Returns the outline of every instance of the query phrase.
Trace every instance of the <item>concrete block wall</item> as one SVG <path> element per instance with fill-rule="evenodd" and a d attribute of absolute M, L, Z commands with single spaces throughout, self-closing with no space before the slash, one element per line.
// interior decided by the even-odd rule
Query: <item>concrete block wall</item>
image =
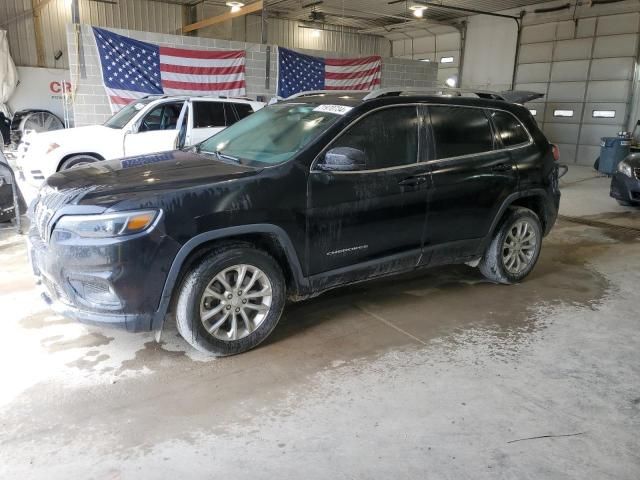
<path fill-rule="evenodd" d="M 92 30 L 89 25 L 80 25 L 78 35 L 73 25 L 67 25 L 67 35 L 71 81 L 75 88 L 73 106 L 75 126 L 79 126 L 104 123 L 111 115 L 111 109 L 103 86 L 98 54 Z M 246 74 L 247 96 L 254 98 L 259 95 L 269 98 L 275 95 L 277 86 L 277 48 L 271 45 L 270 74 L 270 88 L 265 88 L 265 72 L 267 53 L 267 45 L 198 37 L 182 36 L 118 29 L 109 29 L 117 33 L 139 40 L 166 46 L 179 46 L 189 48 L 246 50 Z M 437 64 L 395 58 L 383 58 L 382 87 L 429 87 L 437 85 Z M 321 56 L 342 57 L 355 55 L 304 49 L 304 53 Z M 78 38 L 82 46 L 86 76 L 81 73 L 79 57 Z"/>

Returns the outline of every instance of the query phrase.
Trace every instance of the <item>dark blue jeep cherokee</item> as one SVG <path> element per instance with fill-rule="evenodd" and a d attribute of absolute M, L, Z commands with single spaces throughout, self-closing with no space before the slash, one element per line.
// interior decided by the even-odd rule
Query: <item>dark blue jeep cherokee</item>
<path fill-rule="evenodd" d="M 217 355 L 235 354 L 255 347 L 274 330 L 287 300 L 301 300 L 342 285 L 430 266 L 465 262 L 477 266 L 487 278 L 500 283 L 519 283 L 536 265 L 543 238 L 556 221 L 559 202 L 557 152 L 544 136 L 527 109 L 493 95 L 430 95 L 382 90 L 367 95 L 349 92 L 306 94 L 269 106 L 194 147 L 154 155 L 101 162 L 50 176 L 32 207 L 32 228 L 29 236 L 31 261 L 48 302 L 63 314 L 85 322 L 120 326 L 132 331 L 161 329 L 167 312 L 174 311 L 180 333 L 194 348 Z"/>

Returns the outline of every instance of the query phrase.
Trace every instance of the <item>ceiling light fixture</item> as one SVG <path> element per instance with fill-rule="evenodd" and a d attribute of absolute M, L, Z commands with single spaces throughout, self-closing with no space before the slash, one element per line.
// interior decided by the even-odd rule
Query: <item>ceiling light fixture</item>
<path fill-rule="evenodd" d="M 231 13 L 236 13 L 240 11 L 243 6 L 244 8 L 245 4 L 244 3 L 237 1 L 230 1 L 226 2 L 226 5 L 231 8 Z"/>
<path fill-rule="evenodd" d="M 427 6 L 421 5 L 414 5 L 408 8 L 412 11 L 414 16 L 420 18 L 422 18 L 425 10 L 427 9 Z"/>

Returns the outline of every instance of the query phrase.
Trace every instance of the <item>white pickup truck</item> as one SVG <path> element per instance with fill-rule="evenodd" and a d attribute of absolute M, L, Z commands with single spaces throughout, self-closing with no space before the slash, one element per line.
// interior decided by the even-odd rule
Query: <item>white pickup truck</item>
<path fill-rule="evenodd" d="M 210 97 L 155 97 L 141 99 L 130 104 L 118 112 L 103 125 L 95 125 L 31 134 L 24 139 L 18 148 L 16 163 L 24 181 L 37 188 L 47 177 L 55 172 L 102 160 L 173 150 L 177 147 L 194 145 L 202 141 L 263 107 L 264 103 L 242 99 Z"/>

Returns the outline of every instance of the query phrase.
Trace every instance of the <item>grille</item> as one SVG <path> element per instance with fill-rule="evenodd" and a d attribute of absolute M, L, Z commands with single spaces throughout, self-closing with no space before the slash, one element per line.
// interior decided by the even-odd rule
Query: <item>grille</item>
<path fill-rule="evenodd" d="M 88 188 L 81 188 L 59 191 L 45 185 L 40 191 L 34 210 L 33 219 L 39 235 L 43 241 L 48 242 L 50 237 L 51 225 L 51 221 L 56 211 L 63 206 L 71 202 L 83 193 L 89 190 Z"/>
<path fill-rule="evenodd" d="M 634 174 L 636 178 L 636 179 L 640 179 L 640 168 L 634 168 Z"/>

